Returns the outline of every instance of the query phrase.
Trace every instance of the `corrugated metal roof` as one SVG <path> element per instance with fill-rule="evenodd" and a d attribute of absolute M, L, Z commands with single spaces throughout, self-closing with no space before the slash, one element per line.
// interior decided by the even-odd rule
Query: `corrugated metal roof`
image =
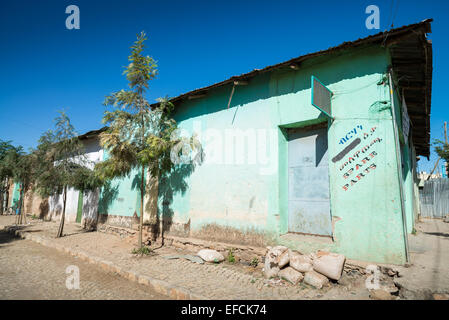
<path fill-rule="evenodd" d="M 274 65 L 268 66 L 262 69 L 257 69 L 237 76 L 233 76 L 226 80 L 204 87 L 190 91 L 170 99 L 173 104 L 190 96 L 201 95 L 211 89 L 235 83 L 233 81 L 242 81 L 261 74 L 285 67 L 289 67 L 293 65 L 298 65 L 302 62 L 309 59 L 334 53 L 351 48 L 363 47 L 375 45 L 379 45 L 390 48 L 391 47 L 400 51 L 402 43 L 411 36 L 420 47 L 421 51 L 409 51 L 407 55 L 402 56 L 406 64 L 417 63 L 423 66 L 422 74 L 418 76 L 424 78 L 416 82 L 418 87 L 424 91 L 422 96 L 425 100 L 420 110 L 413 109 L 410 115 L 412 126 L 421 121 L 420 118 L 424 117 L 425 124 L 417 127 L 412 127 L 412 135 L 416 139 L 415 144 L 417 151 L 417 155 L 423 155 L 429 158 L 430 152 L 430 112 L 432 69 L 432 47 L 430 42 L 426 39 L 425 34 L 431 32 L 430 24 L 434 19 L 427 19 L 421 22 L 382 32 L 364 38 L 360 38 L 354 41 L 345 42 L 337 46 L 328 48 L 328 49 L 300 56 Z M 407 79 L 408 83 L 412 83 L 417 76 L 416 74 L 404 74 L 402 80 Z M 405 94 L 407 104 L 413 97 L 409 94 Z M 402 72 L 396 72 L 395 68 L 395 63 L 393 63 L 393 69 L 398 76 Z M 421 59 L 416 57 L 423 54 L 425 58 Z M 403 87 L 402 83 L 398 83 L 400 87 Z M 154 102 L 153 107 L 159 104 Z M 396 68 L 401 68 L 397 63 Z M 401 79 L 400 75 L 397 79 Z"/>
<path fill-rule="evenodd" d="M 337 46 L 331 47 L 325 50 L 320 51 L 296 57 L 286 61 L 260 69 L 255 69 L 252 71 L 239 75 L 233 76 L 226 80 L 201 88 L 195 89 L 170 99 L 171 102 L 175 102 L 186 97 L 200 93 L 200 92 L 232 83 L 237 80 L 241 80 L 276 69 L 306 60 L 315 57 L 328 54 L 334 52 L 345 49 L 378 42 L 384 42 L 385 38 L 390 42 L 392 38 L 402 34 L 410 32 L 414 29 L 421 28 L 428 25 L 434 19 L 427 19 L 421 22 L 409 25 L 383 32 L 363 38 L 360 38 L 354 41 L 349 42 L 345 42 Z M 155 103 L 151 105 L 159 105 Z"/>
<path fill-rule="evenodd" d="M 106 126 L 103 127 L 97 130 L 92 130 L 87 132 L 77 137 L 81 140 L 91 138 L 98 135 L 102 132 L 108 129 L 108 127 Z"/>

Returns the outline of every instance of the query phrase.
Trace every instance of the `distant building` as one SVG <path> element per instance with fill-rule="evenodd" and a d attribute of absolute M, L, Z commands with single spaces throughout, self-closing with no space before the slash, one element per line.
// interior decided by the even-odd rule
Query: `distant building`
<path fill-rule="evenodd" d="M 76 222 L 89 225 L 96 223 L 97 218 L 99 194 L 100 190 L 83 192 L 70 188 L 67 193 L 65 220 L 71 222 Z M 84 154 L 88 162 L 88 166 L 93 170 L 94 165 L 103 159 L 103 150 L 100 146 L 99 141 L 99 134 L 107 128 L 105 127 L 101 129 L 90 131 L 77 137 L 82 141 L 85 149 Z M 59 219 L 61 215 L 63 207 L 63 199 L 62 194 L 48 198 L 48 219 Z"/>
<path fill-rule="evenodd" d="M 440 173 L 435 173 L 431 174 L 424 171 L 423 171 L 418 174 L 418 178 L 421 180 L 434 179 L 442 178 L 444 176 Z M 429 177 L 430 175 L 430 179 Z"/>

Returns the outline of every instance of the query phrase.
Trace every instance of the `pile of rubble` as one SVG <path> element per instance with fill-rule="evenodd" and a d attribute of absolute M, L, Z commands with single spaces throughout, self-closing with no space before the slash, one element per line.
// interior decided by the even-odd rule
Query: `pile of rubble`
<path fill-rule="evenodd" d="M 292 250 L 284 246 L 276 246 L 274 247 L 267 247 L 268 251 L 265 258 L 263 273 L 266 278 L 271 278 L 278 277 L 286 280 L 295 285 L 302 281 L 307 284 L 319 289 L 328 284 L 330 279 L 338 281 L 342 274 L 346 259 L 344 255 L 322 251 L 308 255 L 304 255 L 297 251 Z"/>
<path fill-rule="evenodd" d="M 361 286 L 369 291 L 369 295 L 371 299 L 383 300 L 391 300 L 399 298 L 399 287 L 396 282 L 401 276 L 396 268 L 352 261 L 347 261 L 345 255 L 323 251 L 319 251 L 306 255 L 281 245 L 273 247 L 267 247 L 267 252 L 264 261 L 264 266 L 262 271 L 266 279 L 266 285 L 283 286 L 287 286 L 290 284 L 296 285 L 302 282 L 321 290 L 324 286 L 332 286 L 331 282 L 340 285 L 348 290 L 350 288 L 357 288 Z M 223 254 L 215 250 L 209 249 L 202 249 L 197 254 L 197 260 L 215 263 L 219 263 L 225 260 Z"/>

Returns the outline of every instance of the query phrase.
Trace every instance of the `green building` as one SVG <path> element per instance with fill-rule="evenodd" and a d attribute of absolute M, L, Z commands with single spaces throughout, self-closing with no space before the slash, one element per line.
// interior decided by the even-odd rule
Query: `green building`
<path fill-rule="evenodd" d="M 259 246 L 277 243 L 306 252 L 318 249 L 324 249 L 345 254 L 348 258 L 378 262 L 404 264 L 407 259 L 407 234 L 412 232 L 419 208 L 416 180 L 416 156 L 429 156 L 432 62 L 432 44 L 426 37 L 432 20 L 426 21 L 381 33 L 244 74 L 181 95 L 171 100 L 175 105 L 175 119 L 187 135 L 197 134 L 203 146 L 204 158 L 199 166 L 188 163 L 179 164 L 171 174 L 154 180 L 147 201 L 145 222 L 169 235 Z M 99 208 L 101 222 L 124 227 L 132 227 L 139 212 L 139 192 L 132 178 L 112 180 L 111 186 L 101 192 Z M 312 104 L 312 76 L 332 92 L 330 117 Z M 154 195 L 158 195 L 158 210 L 151 206 Z M 319 107 L 327 102 L 322 95 Z M 314 93 L 318 99 L 320 92 L 318 86 Z"/>

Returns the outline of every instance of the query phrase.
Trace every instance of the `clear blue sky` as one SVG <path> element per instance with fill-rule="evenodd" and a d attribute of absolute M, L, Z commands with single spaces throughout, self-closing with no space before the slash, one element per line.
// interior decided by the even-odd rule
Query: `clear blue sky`
<path fill-rule="evenodd" d="M 162 96 L 174 96 L 254 69 L 281 62 L 294 57 L 323 49 L 385 30 L 390 26 L 393 16 L 395 28 L 434 17 L 430 38 L 433 42 L 434 60 L 431 124 L 431 138 L 443 138 L 443 121 L 449 119 L 446 103 L 447 91 L 445 79 L 449 73 L 449 2 L 444 0 L 410 1 L 403 0 L 337 1 L 331 0 L 309 1 L 255 0 L 163 1 L 137 0 L 115 1 L 79 1 L 71 0 L 45 1 L 2 0 L 0 6 L 0 120 L 0 138 L 28 147 L 34 147 L 41 133 L 52 127 L 57 110 L 65 108 L 79 134 L 100 127 L 102 115 L 105 108 L 102 104 L 105 95 L 126 87 L 126 81 L 122 74 L 129 52 L 129 47 L 142 29 L 149 35 L 147 53 L 158 61 L 160 75 L 153 81 L 149 94 L 150 101 Z M 365 25 L 365 8 L 371 4 L 379 5 L 381 17 L 381 30 L 366 30 Z M 80 7 L 80 30 L 68 30 L 65 26 L 66 16 L 65 9 L 70 3 Z M 430 162 L 421 159 L 418 169 L 429 171 L 436 159 L 434 153 Z"/>

